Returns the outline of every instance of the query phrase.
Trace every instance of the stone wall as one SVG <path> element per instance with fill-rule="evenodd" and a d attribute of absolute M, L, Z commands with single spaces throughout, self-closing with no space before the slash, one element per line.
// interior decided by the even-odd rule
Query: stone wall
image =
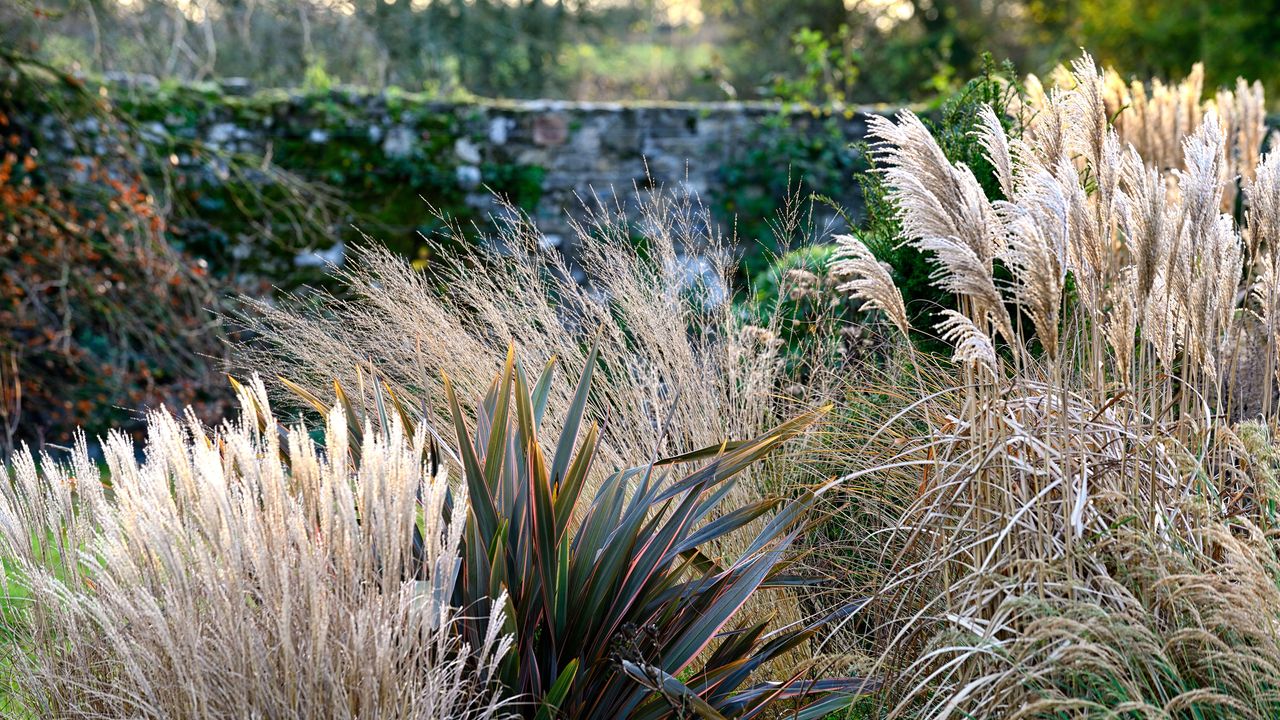
<path fill-rule="evenodd" d="M 865 136 L 867 111 L 814 112 L 761 103 L 684 104 L 532 102 L 441 102 L 407 93 L 251 91 L 237 82 L 216 86 L 166 86 L 139 78 L 113 79 L 102 92 L 137 121 L 140 132 L 173 166 L 164 168 L 196 201 L 186 227 L 208 226 L 179 239 L 203 254 L 215 254 L 221 242 L 239 257 L 253 254 L 254 233 L 268 224 L 227 218 L 229 207 L 243 205 L 226 198 L 230 186 L 254 173 L 228 173 L 228 162 L 251 168 L 268 162 L 300 177 L 332 188 L 351 213 L 338 224 L 338 248 L 319 238 L 294 259 L 300 264 L 341 257 L 342 226 L 354 225 L 412 255 L 418 233 L 438 229 L 424 201 L 465 222 L 485 220 L 500 209 L 493 194 L 504 196 L 534 218 L 549 242 L 573 257 L 572 219 L 583 215 L 583 201 L 633 208 L 638 194 L 660 190 L 697 196 L 725 228 L 732 223 L 753 243 L 769 210 L 781 204 L 789 181 L 809 180 L 804 189 L 832 196 L 856 217 L 860 200 L 852 173 L 862 160 L 854 145 Z M 45 129 L 62 135 L 66 153 L 85 152 L 98 128 L 89 119 L 81 126 Z M 216 239 L 197 241 L 203 231 Z"/>
<path fill-rule="evenodd" d="M 473 118 L 471 128 L 484 128 L 482 143 L 459 142 L 459 181 L 483 180 L 474 161 L 478 158 L 545 168 L 541 197 L 533 214 L 552 240 L 570 235 L 567 219 L 581 212 L 581 199 L 597 199 L 605 203 L 633 204 L 639 194 L 657 188 L 680 194 L 691 194 L 711 204 L 727 193 L 725 166 L 743 159 L 752 143 L 762 143 L 766 122 L 782 116 L 781 108 L 765 104 L 647 105 L 530 102 L 513 105 L 473 105 L 461 110 Z M 848 144 L 863 139 L 866 119 L 859 113 L 838 120 L 841 131 Z M 787 125 L 799 133 L 810 132 L 821 120 L 806 112 L 786 113 Z M 788 172 L 783 158 L 779 158 L 778 174 Z M 483 206 L 490 196 L 482 195 L 471 200 Z M 444 111 L 459 112 L 455 106 Z M 750 188 L 733 188 L 739 193 Z"/>

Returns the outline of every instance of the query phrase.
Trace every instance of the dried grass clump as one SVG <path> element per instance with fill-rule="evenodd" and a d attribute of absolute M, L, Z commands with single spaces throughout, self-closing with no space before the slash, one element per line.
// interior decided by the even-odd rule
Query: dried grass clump
<path fill-rule="evenodd" d="M 935 283 L 960 299 L 934 330 L 955 347 L 952 381 L 939 388 L 933 371 L 906 380 L 901 407 L 866 443 L 884 452 L 873 460 L 856 458 L 843 483 L 916 473 L 919 492 L 884 546 L 893 553 L 878 618 L 884 669 L 899 671 L 889 711 L 926 717 L 1022 716 L 1271 717 L 1280 710 L 1280 557 L 1272 537 L 1275 480 L 1269 404 L 1237 396 L 1242 344 L 1267 345 L 1266 394 L 1274 392 L 1275 336 L 1255 337 L 1274 328 L 1275 260 L 1273 159 L 1237 172 L 1231 164 L 1261 149 L 1232 145 L 1262 141 L 1210 106 L 1189 127 L 1175 123 L 1178 163 L 1148 159 L 1111 120 L 1111 83 L 1085 55 L 1051 91 L 1034 93 L 1022 137 L 1010 138 L 992 117 L 981 124 L 980 137 L 1006 198 L 993 203 L 974 191 L 970 170 L 941 161 L 936 142 L 909 112 L 873 125 L 873 147 L 901 221 L 903 240 L 936 257 Z M 853 292 L 892 297 L 874 267 L 848 264 Z M 1246 229 L 1221 211 L 1237 175 L 1245 176 Z M 880 435 L 892 433 L 902 441 L 887 447 Z M 1261 421 L 1236 425 L 1237 419 L 1260 414 Z"/>
<path fill-rule="evenodd" d="M 157 412 L 150 417 L 146 461 L 138 462 L 132 443 L 116 432 L 104 444 L 109 481 L 88 457 L 83 438 L 67 464 L 19 452 L 13 483 L 0 483 L 0 554 L 10 562 L 4 594 L 17 597 L 6 620 L 12 639 L 6 648 L 21 703 L 38 717 L 250 718 L 265 717 L 474 719 L 503 717 L 508 702 L 491 680 L 511 641 L 494 631 L 474 648 L 460 640 L 449 598 L 457 571 L 462 524 L 442 521 L 448 481 L 424 460 L 426 433 L 407 439 L 396 423 L 384 434 L 366 431 L 357 470 L 348 458 L 346 417 L 337 408 L 329 415 L 323 452 L 300 428 L 281 435 L 259 432 L 256 419 L 232 422 L 210 436 L 196 422 Z M 258 382 L 240 398 L 245 407 L 266 407 L 265 391 Z M 422 546 L 415 549 L 413 527 L 421 529 Z M 488 627 L 503 626 L 498 609 Z"/>
<path fill-rule="evenodd" d="M 1135 525 L 1124 525 L 1091 543 L 1086 552 L 1093 568 L 1068 574 L 1063 563 L 1048 563 L 1029 572 L 1047 589 L 1038 591 L 1018 578 L 1001 577 L 990 622 L 1005 631 L 994 637 L 982 627 L 959 627 L 940 633 L 910 666 L 903 683 L 948 687 L 946 693 L 907 695 L 913 703 L 930 696 L 928 717 L 1139 717 L 1270 718 L 1280 711 L 1280 628 L 1275 609 L 1280 606 L 1280 567 L 1273 544 L 1249 523 L 1224 522 L 1215 509 L 1194 500 L 1180 508 L 1195 523 L 1179 548 Z M 1141 513 L 1128 498 L 1111 498 L 1116 513 Z"/>
<path fill-rule="evenodd" d="M 655 452 L 674 453 L 764 431 L 780 416 L 774 395 L 782 371 L 776 342 L 760 342 L 761 329 L 737 322 L 727 296 L 733 259 L 704 211 L 660 193 L 647 199 L 639 222 L 601 210 L 574 238 L 580 268 L 570 269 L 530 222 L 509 219 L 488 247 L 441 253 L 430 274 L 422 274 L 391 253 L 373 246 L 357 251 L 352 265 L 339 271 L 349 295 L 271 306 L 255 302 L 243 318 L 259 343 L 240 348 L 240 363 L 283 376 L 325 397 L 335 377 L 348 389 L 364 388 L 364 397 L 351 397 L 355 405 L 372 402 L 370 378 L 374 372 L 411 406 L 421 407 L 437 425 L 449 418 L 438 378 L 447 373 L 462 398 L 482 398 L 512 344 L 520 357 L 574 367 L 585 364 L 589 341 L 597 341 L 607 368 L 590 401 L 591 412 L 602 419 L 602 467 L 626 466 Z M 558 408 L 570 407 L 574 380 L 559 373 L 552 383 L 547 422 L 553 432 L 559 429 Z M 636 231 L 645 238 L 639 246 L 632 238 Z"/>

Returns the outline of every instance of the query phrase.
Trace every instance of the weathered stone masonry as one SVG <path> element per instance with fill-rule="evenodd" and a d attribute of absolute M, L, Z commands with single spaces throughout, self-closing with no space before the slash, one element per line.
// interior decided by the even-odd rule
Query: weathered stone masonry
<path fill-rule="evenodd" d="M 115 84 L 119 102 L 140 119 L 142 132 L 153 139 L 172 137 L 243 157 L 272 157 L 287 169 L 334 151 L 358 155 L 349 175 L 311 177 L 343 191 L 392 166 L 405 168 L 401 174 L 428 177 L 417 185 L 396 175 L 388 177 L 389 186 L 412 185 L 406 193 L 482 219 L 497 209 L 491 190 L 506 194 L 518 183 L 537 185 L 519 201 L 545 234 L 548 242 L 573 256 L 571 218 L 582 213 L 582 199 L 632 207 L 638 194 L 653 190 L 694 194 L 710 206 L 730 192 L 740 197 L 776 193 L 776 188 L 744 186 L 723 168 L 756 157 L 771 177 L 785 177 L 789 158 L 752 155 L 773 133 L 832 134 L 834 126 L 844 141 L 841 151 L 856 157 L 857 151 L 846 148 L 865 137 L 867 110 L 829 114 L 787 109 L 768 103 L 670 104 L 522 101 L 439 102 L 403 93 L 360 93 L 343 89 L 324 93 L 251 93 L 240 87 L 168 90 L 136 81 Z M 856 182 L 850 176 L 829 192 L 856 215 L 859 201 Z M 204 161 L 187 163 L 184 155 L 178 172 L 204 177 L 205 186 L 217 185 L 217 168 Z M 363 211 L 358 199 L 351 206 Z"/>
<path fill-rule="evenodd" d="M 535 212 L 540 224 L 549 234 L 567 233 L 566 214 L 578 211 L 579 198 L 598 197 L 605 201 L 632 202 L 638 188 L 658 187 L 710 199 L 725 190 L 719 168 L 741 156 L 745 144 L 760 141 L 757 136 L 766 118 L 779 114 L 779 107 L 763 104 L 660 105 L 532 102 L 517 104 L 471 106 L 489 130 L 481 152 L 496 160 L 546 168 L 542 197 Z M 859 114 L 841 123 L 844 133 L 851 143 L 864 137 L 866 120 Z M 801 132 L 815 120 L 810 113 L 791 113 L 792 126 Z"/>

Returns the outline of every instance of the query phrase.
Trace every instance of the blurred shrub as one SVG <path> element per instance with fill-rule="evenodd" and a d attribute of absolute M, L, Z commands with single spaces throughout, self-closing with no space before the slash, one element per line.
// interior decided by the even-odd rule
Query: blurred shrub
<path fill-rule="evenodd" d="M 772 89 L 774 96 L 788 102 L 806 102 L 822 104 L 835 103 L 843 104 L 849 102 L 860 75 L 861 54 L 855 49 L 856 42 L 848 25 L 842 24 L 833 39 L 811 28 L 802 28 L 792 35 L 793 51 L 801 65 L 802 71 L 793 77 L 784 74 L 775 76 Z"/>
<path fill-rule="evenodd" d="M 821 244 L 798 247 L 780 256 L 750 282 L 750 295 L 738 306 L 742 320 L 758 328 L 758 341 L 776 345 L 779 357 L 784 364 L 787 383 L 778 389 L 786 394 L 799 396 L 815 369 L 856 368 L 872 358 L 883 343 L 872 327 L 864 323 L 859 302 L 835 290 L 843 279 L 830 270 L 830 260 L 835 250 L 835 245 Z"/>
<path fill-rule="evenodd" d="M 218 305 L 218 294 L 203 265 L 174 252 L 165 242 L 166 216 L 144 179 L 129 163 L 81 159 L 67 167 L 44 166 L 29 120 L 34 114 L 55 109 L 41 89 L 57 92 L 58 100 L 74 98 L 94 114 L 103 110 L 97 98 L 79 92 L 73 80 L 63 77 L 54 84 L 28 82 L 27 69 L 14 66 L 9 76 L 0 79 L 0 321 L 0 359 L 4 389 L 0 411 L 0 452 L 9 453 L 18 442 L 70 445 L 73 427 L 81 425 L 92 437 L 114 426 L 131 432 L 142 430 L 142 420 L 132 411 L 165 402 L 177 407 L 191 404 L 202 418 L 220 418 L 230 393 L 214 366 L 222 351 L 221 332 L 207 310 Z M 112 147 L 131 147 L 126 138 L 115 137 Z"/>
<path fill-rule="evenodd" d="M 1079 0 L 1072 14 L 1078 30 L 1078 44 L 1096 54 L 1100 64 L 1112 66 L 1138 77 L 1162 77 L 1169 79 L 1184 76 L 1197 61 L 1205 64 L 1207 87 L 1230 86 L 1241 76 L 1262 81 L 1271 96 L 1280 91 L 1280 74 L 1271 59 L 1280 29 L 1280 16 L 1271 5 L 1240 0 L 1220 0 L 1210 3 L 1190 3 L 1177 0 Z"/>

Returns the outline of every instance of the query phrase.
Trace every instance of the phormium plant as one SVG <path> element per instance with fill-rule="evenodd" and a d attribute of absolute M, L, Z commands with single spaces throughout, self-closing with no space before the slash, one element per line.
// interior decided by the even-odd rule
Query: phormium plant
<path fill-rule="evenodd" d="M 866 685 L 863 679 L 800 683 L 798 678 L 742 690 L 753 670 L 796 647 L 821 624 L 765 635 L 766 621 L 728 634 L 694 673 L 686 672 L 732 620 L 749 595 L 762 588 L 791 583 L 783 557 L 813 496 L 782 503 L 782 498 L 765 498 L 712 519 L 736 474 L 814 421 L 821 411 L 800 416 L 759 437 L 613 472 L 588 503 L 583 498 L 599 437 L 594 422 L 579 442 L 596 354 L 590 353 L 558 442 L 545 448 L 538 435 L 553 367 L 550 363 L 531 387 L 513 352 L 480 408 L 475 428 L 470 430 L 446 377 L 446 385 L 470 500 L 464 564 L 457 591 L 460 604 L 483 609 L 487 599 L 507 593 L 516 647 L 504 676 L 509 686 L 534 698 L 539 716 L 654 719 L 674 716 L 677 705 L 704 718 L 753 717 L 779 699 L 816 695 L 797 717 L 817 717 L 845 704 Z M 700 551 L 709 543 L 776 510 L 740 557 L 723 562 Z M 709 462 L 678 477 L 673 468 L 710 457 Z M 482 638 L 486 620 L 479 620 L 469 632 Z"/>
<path fill-rule="evenodd" d="M 785 558 L 814 496 L 764 498 L 728 512 L 720 507 L 737 474 L 813 422 L 826 408 L 802 415 L 758 437 L 660 459 L 610 473 L 588 498 L 599 435 L 597 425 L 583 426 L 597 352 L 591 352 L 556 444 L 544 443 L 539 434 L 555 364 L 549 363 L 532 384 L 512 351 L 479 408 L 474 426 L 470 428 L 447 377 L 445 381 L 468 498 L 463 558 L 453 602 L 475 609 L 464 633 L 473 642 L 486 636 L 490 599 L 506 596 L 507 628 L 516 641 L 500 676 L 511 692 L 524 695 L 526 717 L 661 719 L 691 711 L 701 718 L 754 718 L 781 701 L 794 701 L 796 718 L 819 718 L 876 686 L 865 678 L 809 680 L 797 676 L 744 688 L 753 672 L 803 643 L 830 619 L 767 633 L 768 618 L 728 630 L 751 593 L 798 583 Z M 721 559 L 704 552 L 709 544 L 766 516 L 754 538 L 736 558 Z M 676 469 L 702 462 L 692 471 L 678 473 Z M 314 405 L 315 397 L 291 385 Z M 393 396 L 387 405 L 403 410 Z"/>

